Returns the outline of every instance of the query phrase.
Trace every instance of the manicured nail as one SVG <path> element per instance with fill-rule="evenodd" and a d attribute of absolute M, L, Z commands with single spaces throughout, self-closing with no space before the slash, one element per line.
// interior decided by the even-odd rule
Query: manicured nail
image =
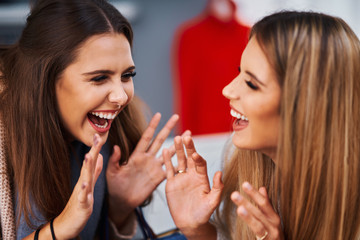
<path fill-rule="evenodd" d="M 96 135 L 95 133 L 93 141 L 94 146 L 97 146 L 99 142 L 98 137 L 97 133 Z"/>
<path fill-rule="evenodd" d="M 248 190 L 252 190 L 252 186 L 247 182 L 244 182 L 243 185 L 244 188 Z"/>
<path fill-rule="evenodd" d="M 244 216 L 247 216 L 248 214 L 247 210 L 242 206 L 240 206 L 239 209 L 240 214 Z"/>
<path fill-rule="evenodd" d="M 86 185 L 86 183 L 82 183 L 81 188 L 82 190 L 85 189 Z"/>

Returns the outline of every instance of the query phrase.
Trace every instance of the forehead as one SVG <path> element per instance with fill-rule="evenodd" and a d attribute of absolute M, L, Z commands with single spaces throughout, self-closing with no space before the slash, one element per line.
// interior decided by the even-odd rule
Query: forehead
<path fill-rule="evenodd" d="M 119 65 L 123 64 L 128 65 L 133 63 L 130 44 L 124 34 L 112 33 L 105 33 L 107 34 L 95 35 L 86 40 L 78 49 L 76 53 L 76 57 L 73 63 L 80 67 L 85 68 L 83 70 L 96 68 L 100 67 L 104 65 L 113 64 Z"/>
<path fill-rule="evenodd" d="M 249 41 L 242 55 L 241 62 L 241 71 L 249 71 L 257 76 L 259 80 L 262 80 L 265 84 L 269 82 L 269 81 L 276 80 L 276 76 L 275 71 L 268 61 L 267 57 L 260 46 L 254 35 Z"/>

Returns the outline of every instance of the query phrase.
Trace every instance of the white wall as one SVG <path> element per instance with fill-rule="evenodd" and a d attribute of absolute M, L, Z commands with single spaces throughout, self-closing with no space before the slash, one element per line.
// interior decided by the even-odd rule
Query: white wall
<path fill-rule="evenodd" d="M 251 0 L 253 1 L 245 0 L 234 0 L 237 4 L 239 6 L 238 11 L 238 15 L 242 22 L 250 26 L 262 17 L 266 15 L 275 11 L 284 9 L 291 10 L 311 10 L 328 14 L 335 16 L 340 17 L 347 22 L 357 35 L 360 36 L 360 0 Z"/>

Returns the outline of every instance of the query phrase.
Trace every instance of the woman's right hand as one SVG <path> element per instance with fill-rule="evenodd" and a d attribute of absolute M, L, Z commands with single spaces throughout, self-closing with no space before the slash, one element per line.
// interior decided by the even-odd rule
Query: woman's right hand
<path fill-rule="evenodd" d="M 103 159 L 101 154 L 99 154 L 102 144 L 99 135 L 95 133 L 93 145 L 90 150 L 85 156 L 81 170 L 80 176 L 76 185 L 75 186 L 70 198 L 61 214 L 54 219 L 54 230 L 56 239 L 72 239 L 79 235 L 85 226 L 93 211 L 94 194 L 94 186 L 99 176 L 103 166 Z M 39 239 L 41 239 L 41 233 L 40 231 Z"/>
<path fill-rule="evenodd" d="M 208 177 L 206 162 L 196 151 L 192 140 L 190 136 L 185 136 L 183 140 L 179 135 L 174 140 L 178 164 L 176 172 L 172 164 L 169 150 L 163 149 L 163 156 L 166 168 L 167 180 L 165 191 L 169 209 L 176 226 L 185 234 L 188 239 L 216 239 L 216 231 L 209 222 L 210 217 L 220 202 L 220 196 L 223 188 L 223 184 L 221 180 L 221 171 L 216 172 L 213 181 L 213 186 L 211 190 Z M 183 143 L 186 149 L 185 154 Z"/>

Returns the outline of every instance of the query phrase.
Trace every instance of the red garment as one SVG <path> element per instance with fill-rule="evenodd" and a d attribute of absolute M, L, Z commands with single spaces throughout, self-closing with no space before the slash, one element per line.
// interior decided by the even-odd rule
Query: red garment
<path fill-rule="evenodd" d="M 205 134 L 231 131 L 232 127 L 232 122 L 230 114 L 229 102 L 222 94 L 222 90 L 232 79 L 238 75 L 238 69 L 242 53 L 248 41 L 249 27 L 244 26 L 239 24 L 235 19 L 226 23 L 219 20 L 213 16 L 208 15 L 184 24 L 179 28 L 174 48 L 174 66 L 175 108 L 180 117 L 180 127 L 178 134 L 187 129 L 191 130 L 192 134 Z"/>

